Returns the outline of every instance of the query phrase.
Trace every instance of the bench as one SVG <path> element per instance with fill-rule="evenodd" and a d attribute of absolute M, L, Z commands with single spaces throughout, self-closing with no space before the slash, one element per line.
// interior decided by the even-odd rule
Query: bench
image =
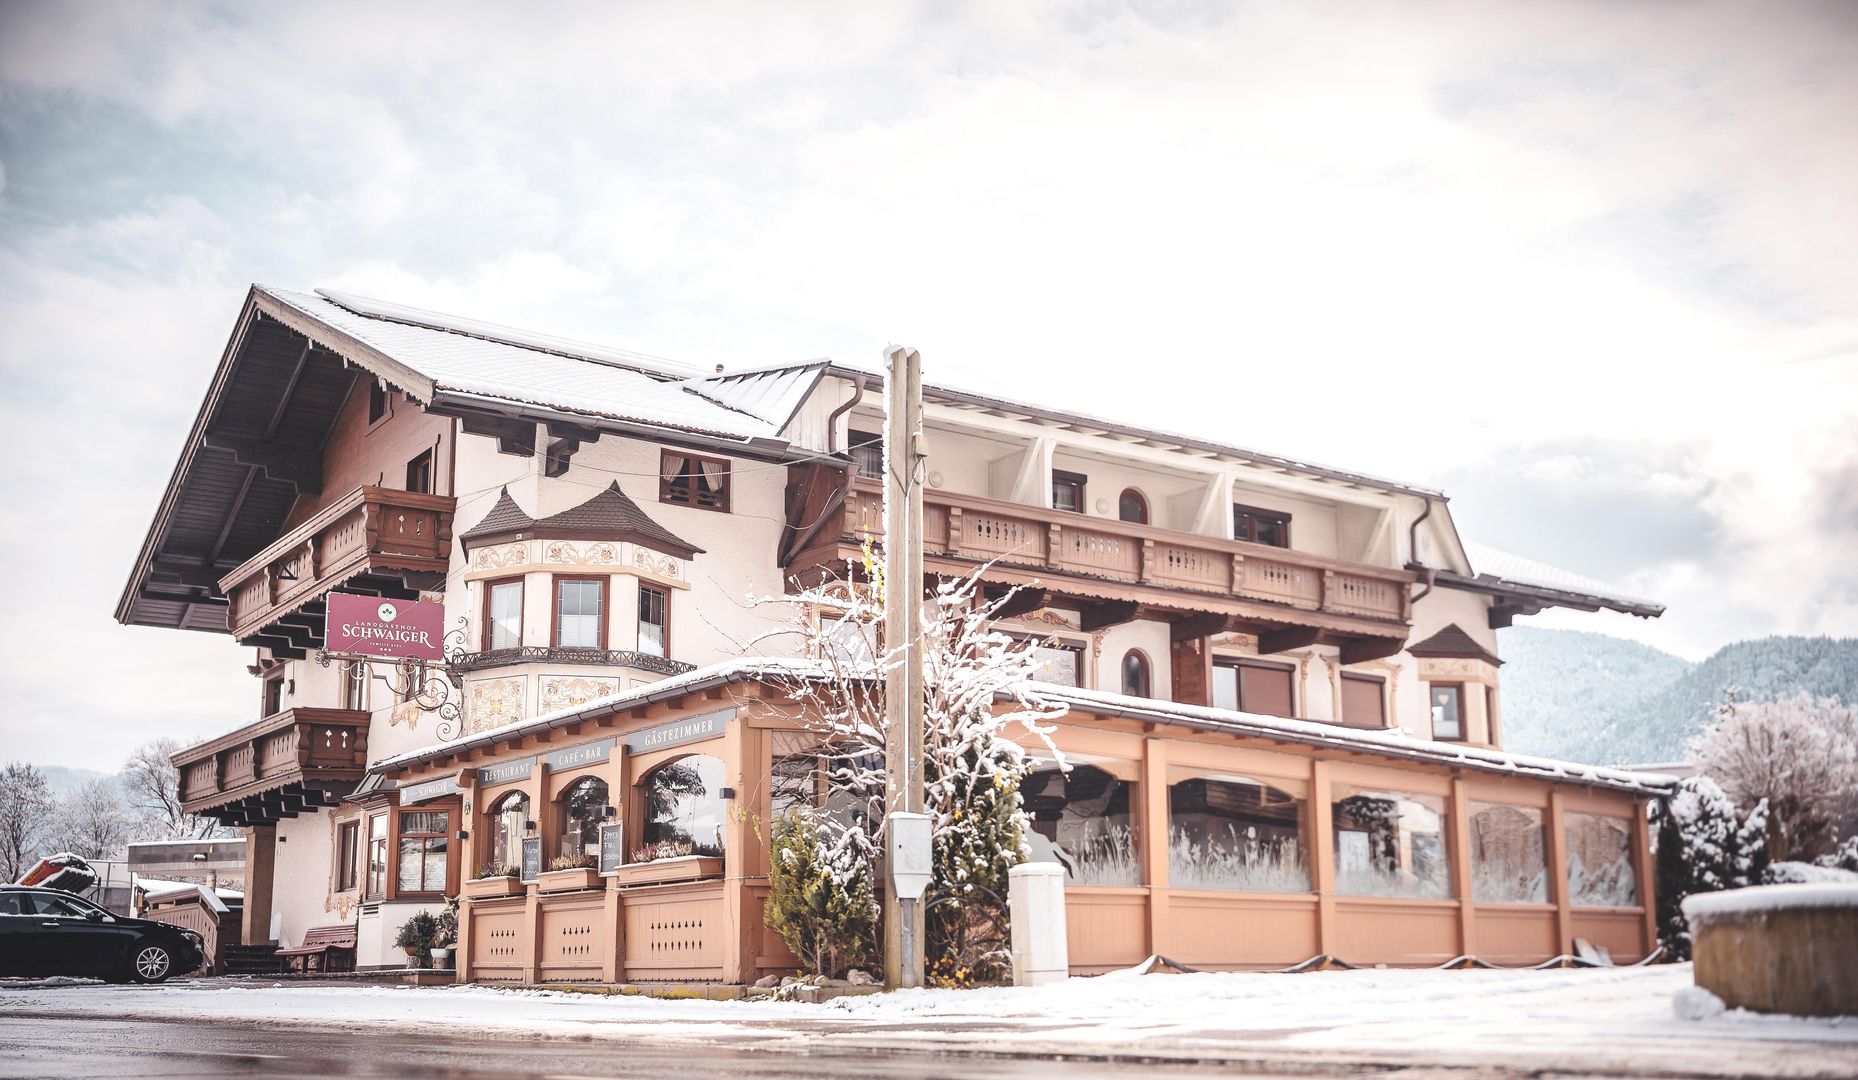
<path fill-rule="evenodd" d="M 342 925 L 308 929 L 301 944 L 295 948 L 279 950 L 276 955 L 283 963 L 286 971 L 353 971 L 355 966 L 356 928 L 352 925 Z"/>

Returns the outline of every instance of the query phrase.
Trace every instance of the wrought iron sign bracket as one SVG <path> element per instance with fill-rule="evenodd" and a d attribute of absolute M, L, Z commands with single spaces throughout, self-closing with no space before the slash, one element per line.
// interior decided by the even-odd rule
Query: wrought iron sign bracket
<path fill-rule="evenodd" d="M 338 654 L 319 649 L 315 654 L 316 664 L 326 668 L 339 661 L 350 672 L 357 664 L 366 664 L 370 678 L 387 688 L 399 702 L 413 705 L 422 712 L 436 715 L 439 721 L 434 731 L 441 741 L 453 740 L 461 733 L 464 703 L 460 663 L 467 657 L 468 624 L 465 617 L 460 616 L 455 627 L 446 632 L 442 647 L 443 661 L 439 663 L 418 659 L 374 657 L 356 654 Z"/>

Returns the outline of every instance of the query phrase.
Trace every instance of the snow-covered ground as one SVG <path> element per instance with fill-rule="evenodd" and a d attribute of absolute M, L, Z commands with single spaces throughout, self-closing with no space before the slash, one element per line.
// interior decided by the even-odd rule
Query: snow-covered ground
<path fill-rule="evenodd" d="M 0 1014 L 227 1020 L 244 1023 L 441 1029 L 476 1037 L 748 1040 L 774 1049 L 787 1040 L 994 1050 L 1175 1056 L 1352 1055 L 1394 1060 L 1489 1061 L 1517 1065 L 1780 1075 L 1858 1075 L 1858 1021 L 1765 1017 L 1735 1012 L 1695 1020 L 1681 1018 L 1672 1003 L 1692 981 L 1688 964 L 1641 969 L 1549 971 L 1368 971 L 1285 974 L 1112 975 L 1041 988 L 902 992 L 809 1005 L 800 1003 L 680 1001 L 528 990 L 294 985 L 203 980 L 157 988 L 80 985 L 0 987 Z"/>

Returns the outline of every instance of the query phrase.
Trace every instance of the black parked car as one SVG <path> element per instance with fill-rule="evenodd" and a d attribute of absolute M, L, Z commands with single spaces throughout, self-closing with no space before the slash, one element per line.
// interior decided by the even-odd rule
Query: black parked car
<path fill-rule="evenodd" d="M 52 889 L 0 885 L 0 976 L 86 976 L 117 982 L 158 983 L 201 966 L 205 943 L 197 932 L 167 924 L 115 915 L 84 899 Z"/>

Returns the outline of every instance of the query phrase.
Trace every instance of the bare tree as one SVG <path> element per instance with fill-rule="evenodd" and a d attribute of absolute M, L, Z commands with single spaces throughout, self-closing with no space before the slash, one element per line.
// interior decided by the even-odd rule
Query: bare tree
<path fill-rule="evenodd" d="M 1751 807 L 1765 798 L 1768 808 L 1768 853 L 1773 860 L 1809 860 L 1834 848 L 1837 828 L 1858 790 L 1858 713 L 1832 698 L 1816 698 L 1803 692 L 1774 702 L 1753 703 L 1730 700 L 1717 707 L 1713 724 L 1690 746 L 1701 772 L 1715 779 L 1735 803 Z"/>
<path fill-rule="evenodd" d="M 172 755 L 183 747 L 179 741 L 169 737 L 162 737 L 138 747 L 125 762 L 122 779 L 128 802 L 143 818 L 142 834 L 148 839 L 206 839 L 217 835 L 223 830 L 213 819 L 184 812 L 181 798 L 179 770 L 172 763 Z"/>
<path fill-rule="evenodd" d="M 16 880 L 40 854 L 39 845 L 49 825 L 54 804 L 45 777 L 30 763 L 14 762 L 0 769 L 0 881 L 11 882 Z"/>
<path fill-rule="evenodd" d="M 85 782 L 57 801 L 52 835 L 59 848 L 86 859 L 102 859 L 120 855 L 132 834 L 133 820 L 123 804 L 121 792 L 114 778 L 102 777 Z"/>

